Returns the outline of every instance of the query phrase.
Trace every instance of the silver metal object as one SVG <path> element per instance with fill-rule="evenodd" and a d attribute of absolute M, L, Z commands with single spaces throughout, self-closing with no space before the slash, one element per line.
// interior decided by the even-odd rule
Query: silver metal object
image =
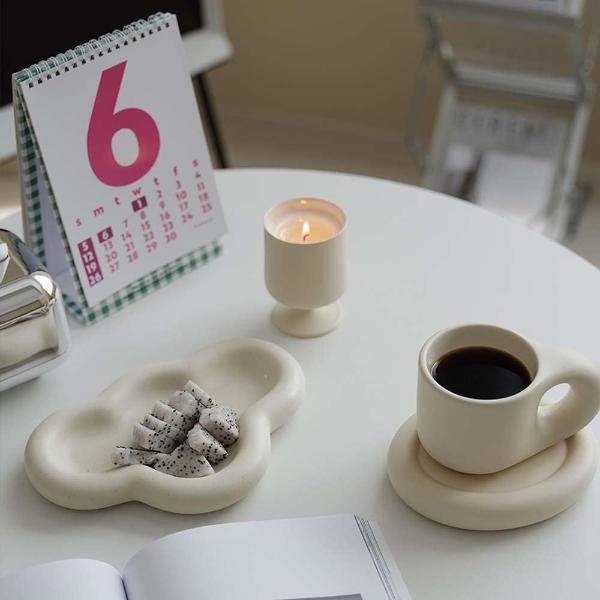
<path fill-rule="evenodd" d="M 47 272 L 39 260 L 20 238 L 8 230 L 0 229 L 0 392 L 33 378 L 54 367 L 66 354 L 70 345 L 69 331 L 61 295 L 57 284 Z"/>

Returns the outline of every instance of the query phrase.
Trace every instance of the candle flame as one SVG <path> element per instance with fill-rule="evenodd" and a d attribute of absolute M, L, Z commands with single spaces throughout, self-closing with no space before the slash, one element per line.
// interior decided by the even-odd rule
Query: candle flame
<path fill-rule="evenodd" d="M 310 224 L 306 221 L 304 221 L 302 228 L 302 240 L 305 241 L 309 238 L 310 234 Z"/>

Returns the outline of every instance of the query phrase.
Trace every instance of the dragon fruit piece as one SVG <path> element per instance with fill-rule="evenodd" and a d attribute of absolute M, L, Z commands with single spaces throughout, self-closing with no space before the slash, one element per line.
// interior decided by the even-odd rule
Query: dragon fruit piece
<path fill-rule="evenodd" d="M 186 442 L 173 450 L 170 455 L 163 457 L 155 463 L 154 468 L 161 472 L 178 477 L 192 478 L 203 477 L 214 473 L 213 468 L 205 457 L 191 448 Z"/>
<path fill-rule="evenodd" d="M 186 391 L 178 391 L 173 394 L 168 402 L 169 406 L 181 412 L 187 417 L 197 420 L 199 413 L 199 407 L 198 402 L 192 394 Z"/>
<path fill-rule="evenodd" d="M 208 393 L 201 388 L 193 381 L 189 380 L 184 387 L 184 391 L 189 393 L 198 401 L 200 409 L 207 408 L 211 408 L 216 406 L 215 401 L 210 397 Z"/>
<path fill-rule="evenodd" d="M 146 415 L 141 424 L 159 434 L 174 440 L 179 443 L 180 443 L 186 438 L 186 432 L 178 428 L 163 421 L 152 415 Z"/>
<path fill-rule="evenodd" d="M 164 403 L 159 401 L 154 406 L 151 415 L 162 421 L 179 429 L 186 433 L 195 423 L 194 419 L 186 416 L 182 413 L 174 408 L 171 407 Z"/>
<path fill-rule="evenodd" d="M 200 425 L 216 438 L 224 446 L 232 445 L 239 437 L 239 428 L 237 415 L 233 409 L 227 407 L 217 406 L 215 407 L 206 409 L 201 412 L 199 421 Z"/>
<path fill-rule="evenodd" d="M 173 439 L 160 434 L 139 423 L 138 423 L 134 425 L 133 434 L 133 441 L 134 445 L 142 449 L 151 450 L 167 453 L 171 452 L 177 446 L 177 442 Z"/>
<path fill-rule="evenodd" d="M 201 476 L 213 474 L 214 472 L 207 458 L 196 451 L 186 443 L 184 443 L 177 449 L 171 453 L 171 456 L 175 455 L 176 458 L 191 466 L 192 470 L 196 472 Z"/>
<path fill-rule="evenodd" d="M 191 448 L 206 457 L 210 463 L 217 464 L 225 459 L 228 455 L 226 450 L 223 445 L 199 424 L 196 424 L 188 433 L 188 443 Z"/>
<path fill-rule="evenodd" d="M 114 466 L 125 466 L 139 464 L 151 466 L 162 456 L 160 453 L 154 451 L 142 450 L 135 448 L 118 446 L 114 449 L 112 457 Z"/>
<path fill-rule="evenodd" d="M 166 454 L 164 458 L 156 462 L 153 466 L 154 469 L 169 475 L 178 476 L 179 472 L 179 468 L 176 459 L 169 457 L 171 456 Z"/>

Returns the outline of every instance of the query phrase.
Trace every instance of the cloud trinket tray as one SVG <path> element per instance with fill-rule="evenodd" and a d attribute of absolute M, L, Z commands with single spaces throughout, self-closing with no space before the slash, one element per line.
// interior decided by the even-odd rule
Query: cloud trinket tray
<path fill-rule="evenodd" d="M 192 514 L 214 511 L 233 504 L 249 493 L 266 471 L 270 455 L 270 434 L 290 418 L 300 404 L 305 391 L 305 378 L 299 363 L 279 346 L 262 340 L 241 338 L 214 344 L 187 358 L 150 366 L 120 378 L 92 401 L 63 409 L 45 419 L 30 436 L 25 453 L 26 473 L 37 491 L 52 502 L 68 508 L 85 510 L 102 508 L 130 501 L 138 501 L 169 512 Z M 240 416 L 240 439 L 230 450 L 228 458 L 216 467 L 213 475 L 195 479 L 178 478 L 142 465 L 114 467 L 110 459 L 115 445 L 128 445 L 131 441 L 133 425 L 149 412 L 157 401 L 168 399 L 174 390 L 182 387 L 189 379 L 196 381 L 221 404 L 232 407 Z"/>

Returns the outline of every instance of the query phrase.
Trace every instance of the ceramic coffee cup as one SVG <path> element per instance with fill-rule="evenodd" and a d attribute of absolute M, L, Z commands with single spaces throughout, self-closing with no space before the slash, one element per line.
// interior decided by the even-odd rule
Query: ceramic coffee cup
<path fill-rule="evenodd" d="M 489 325 L 473 324 L 450 328 L 433 335 L 424 345 L 419 354 L 417 404 L 417 429 L 420 442 L 426 451 L 441 464 L 454 470 L 472 474 L 493 473 L 509 467 L 576 433 L 591 421 L 600 408 L 600 371 L 585 357 L 571 350 L 549 346 L 523 337 L 507 329 Z M 442 357 L 461 349 L 483 347 L 500 350 L 511 355 L 523 364 L 529 373 L 531 381 L 523 390 L 511 396 L 494 399 L 481 399 L 462 396 L 447 390 L 433 378 L 432 369 Z M 540 406 L 543 395 L 551 388 L 562 383 L 569 383 L 570 389 L 566 396 L 556 403 Z"/>

